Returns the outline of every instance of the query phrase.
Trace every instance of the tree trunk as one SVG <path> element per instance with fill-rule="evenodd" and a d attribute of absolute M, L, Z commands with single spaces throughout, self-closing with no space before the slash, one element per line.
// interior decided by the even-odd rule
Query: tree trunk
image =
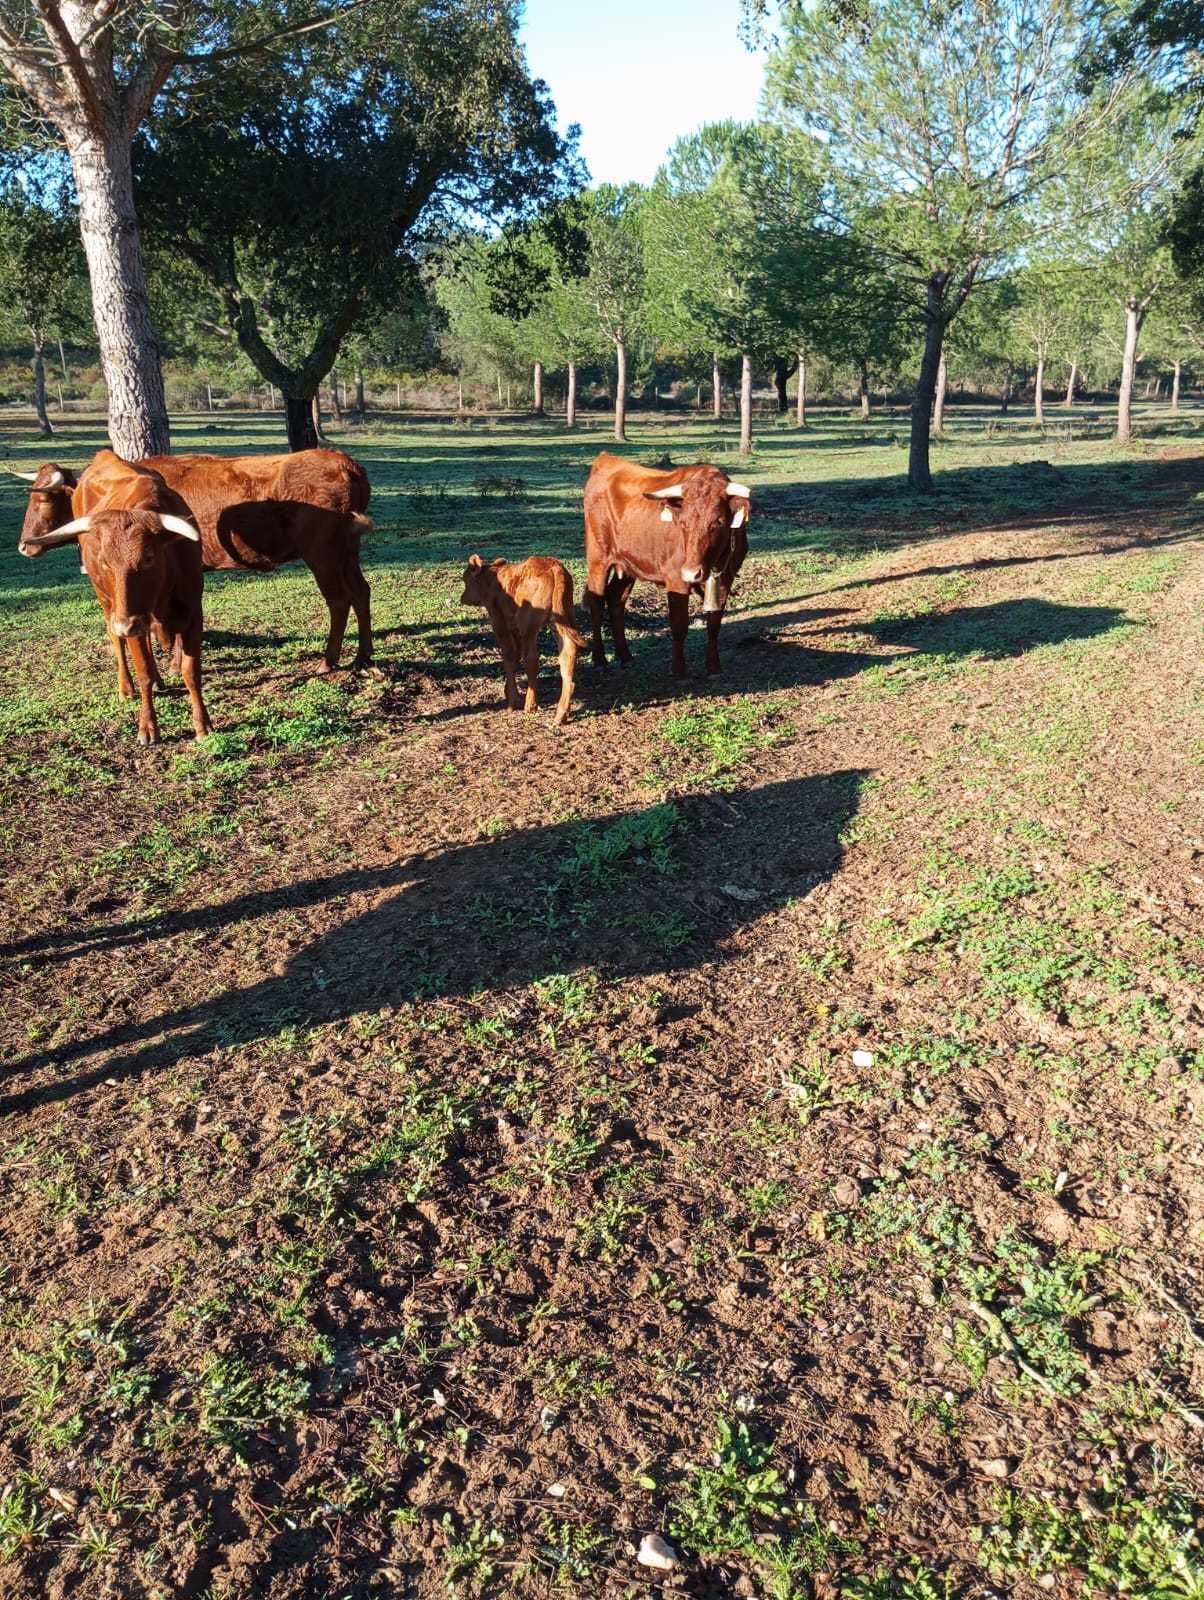
<path fill-rule="evenodd" d="M 1040 426 L 1044 426 L 1044 399 L 1043 394 L 1045 362 L 1044 352 L 1037 356 L 1034 392 L 1034 408 L 1036 421 Z"/>
<path fill-rule="evenodd" d="M 567 372 L 566 419 L 566 428 L 574 428 L 576 423 L 577 403 L 577 367 L 575 361 L 569 361 Z"/>
<path fill-rule="evenodd" d="M 60 365 L 64 384 L 69 382 L 69 375 L 62 338 L 58 338 L 57 342 L 60 359 Z"/>
<path fill-rule="evenodd" d="M 1005 379 L 1000 398 L 1000 412 L 1007 415 L 1011 398 L 1013 378 L 1013 370 L 1010 363 L 1006 366 Z"/>
<path fill-rule="evenodd" d="M 318 433 L 315 425 L 313 411 L 314 394 L 299 395 L 283 393 L 289 447 L 291 451 L 297 451 L 316 447 L 318 443 Z"/>
<path fill-rule="evenodd" d="M 716 421 L 722 420 L 722 394 L 719 356 L 717 352 L 713 354 L 712 369 L 713 397 L 713 416 Z"/>
<path fill-rule="evenodd" d="M 616 340 L 616 383 L 614 409 L 614 437 L 617 442 L 626 442 L 625 426 L 627 374 L 627 353 L 624 339 L 621 337 Z"/>
<path fill-rule="evenodd" d="M 93 315 L 108 398 L 108 431 L 115 453 L 128 460 L 169 453 L 171 445 L 161 366 L 160 348 L 150 311 L 134 203 L 129 139 L 123 130 L 114 130 L 107 138 L 88 134 L 70 143 L 69 152 L 79 208 L 81 233 L 89 270 Z"/>
<path fill-rule="evenodd" d="M 497 399 L 498 407 L 501 408 L 503 401 L 503 382 L 500 368 L 496 371 L 497 387 Z"/>
<path fill-rule="evenodd" d="M 773 363 L 773 374 L 777 400 L 777 409 L 779 414 L 783 415 L 789 410 L 789 404 L 787 392 L 788 370 L 788 365 L 784 357 L 775 357 Z"/>
<path fill-rule="evenodd" d="M 932 487 L 930 464 L 930 436 L 934 400 L 943 351 L 944 320 L 939 302 L 943 297 L 943 287 L 929 284 L 929 311 L 922 362 L 911 409 L 911 420 L 908 477 L 909 487 L 920 492 L 930 491 Z M 938 305 L 934 308 L 931 301 L 938 299 Z"/>
<path fill-rule="evenodd" d="M 945 408 L 948 384 L 947 361 L 947 353 L 942 343 L 942 347 L 934 395 L 932 429 L 937 435 L 943 435 L 945 423 Z"/>
<path fill-rule="evenodd" d="M 320 391 L 315 390 L 310 403 L 311 420 L 315 439 L 317 443 L 325 443 L 326 439 L 321 420 L 321 412 Z"/>
<path fill-rule="evenodd" d="M 1070 365 L 1064 406 L 1069 408 L 1074 405 L 1076 381 L 1078 373 L 1077 362 L 1072 361 Z"/>
<path fill-rule="evenodd" d="M 366 412 L 364 373 L 362 367 L 357 367 L 355 381 L 355 411 L 358 417 L 363 418 Z"/>
<path fill-rule="evenodd" d="M 541 361 L 535 361 L 533 369 L 533 408 L 535 415 L 543 417 L 544 413 L 544 369 Z"/>
<path fill-rule="evenodd" d="M 1118 412 L 1115 440 L 1119 443 L 1127 443 L 1132 437 L 1132 399 L 1139 337 L 1145 317 L 1145 313 L 1136 297 L 1130 297 L 1126 303 L 1126 328 L 1120 388 L 1118 399 Z"/>
<path fill-rule="evenodd" d="M 752 450 L 752 405 L 753 381 L 751 356 L 746 352 L 742 357 L 740 404 L 740 451 L 742 455 L 749 455 Z"/>
<path fill-rule="evenodd" d="M 328 401 L 331 413 L 336 422 L 342 423 L 342 410 L 340 402 L 337 378 L 332 373 L 329 385 L 328 396 Z"/>
<path fill-rule="evenodd" d="M 859 364 L 859 394 L 861 415 L 862 419 L 868 421 L 871 415 L 870 396 L 867 363 L 863 359 Z"/>
<path fill-rule="evenodd" d="M 34 382 L 33 401 L 41 433 L 45 436 L 52 436 L 54 430 L 47 411 L 44 348 L 44 336 L 39 335 L 34 338 L 33 369 Z"/>
<path fill-rule="evenodd" d="M 1174 360 L 1173 367 L 1171 398 L 1171 409 L 1173 413 L 1178 414 L 1180 409 L 1180 396 L 1181 362 L 1178 358 Z"/>
<path fill-rule="evenodd" d="M 807 424 L 806 405 L 806 352 L 800 349 L 797 356 L 797 384 L 796 407 L 796 423 L 799 428 L 805 428 Z"/>

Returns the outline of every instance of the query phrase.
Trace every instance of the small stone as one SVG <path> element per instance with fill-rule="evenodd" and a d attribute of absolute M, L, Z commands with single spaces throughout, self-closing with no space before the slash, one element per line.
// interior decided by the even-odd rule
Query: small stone
<path fill-rule="evenodd" d="M 1039 1576 L 1036 1580 L 1038 1586 L 1044 1590 L 1051 1590 L 1055 1588 L 1056 1584 L 1056 1579 L 1054 1574 L 1050 1573 L 1046 1573 Z"/>
<path fill-rule="evenodd" d="M 1003 1457 L 977 1458 L 972 1463 L 976 1470 L 985 1476 L 997 1479 L 1003 1479 L 1009 1476 L 1014 1469 L 1014 1463 Z"/>
<path fill-rule="evenodd" d="M 549 1433 L 555 1425 L 559 1415 L 556 1409 L 545 1405 L 540 1412 L 539 1419 L 541 1428 L 544 1433 Z"/>
<path fill-rule="evenodd" d="M 720 887 L 720 893 L 731 899 L 741 902 L 752 902 L 759 898 L 758 891 L 734 884 L 725 884 Z"/>
<path fill-rule="evenodd" d="M 661 1571 L 672 1571 L 678 1564 L 677 1554 L 669 1544 L 654 1532 L 643 1535 L 637 1554 L 637 1563 Z"/>
<path fill-rule="evenodd" d="M 558 1499 L 564 1498 L 567 1492 L 566 1487 L 563 1483 L 555 1482 L 548 1486 L 547 1490 L 547 1494 L 552 1497 Z"/>
<path fill-rule="evenodd" d="M 862 1047 L 852 1052 L 852 1063 L 859 1068 L 869 1068 L 874 1065 L 874 1053 Z"/>

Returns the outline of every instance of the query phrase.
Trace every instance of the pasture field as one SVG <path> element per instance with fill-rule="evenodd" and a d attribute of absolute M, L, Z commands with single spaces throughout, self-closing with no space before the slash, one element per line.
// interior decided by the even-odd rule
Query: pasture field
<path fill-rule="evenodd" d="M 560 554 L 582 584 L 580 491 L 605 429 L 502 419 L 376 421 L 332 435 L 369 468 L 377 530 L 365 553 L 380 641 L 374 674 L 315 677 L 326 612 L 305 570 L 207 579 L 206 697 L 218 732 L 195 745 L 179 693 L 161 699 L 164 745 L 140 752 L 89 590 L 70 551 L 19 559 L 20 484 L 1 489 L 3 908 L 0 1021 L 0 1592 L 7 1600 L 647 1595 L 941 1599 L 953 1595 L 1203 1597 L 1204 1293 L 1204 411 L 1142 414 L 1142 438 L 1120 452 L 1087 407 L 1050 426 L 955 409 L 931 500 L 905 496 L 904 419 L 817 413 L 805 434 L 770 426 L 738 467 L 730 424 L 635 416 L 631 454 L 716 459 L 754 486 L 751 551 L 722 639 L 724 675 L 672 686 L 661 596 L 637 590 L 631 671 L 581 669 L 573 721 L 557 733 L 549 642 L 540 717 L 507 716 L 486 614 L 458 606 L 465 555 Z M 180 420 L 175 448 L 279 449 L 279 418 Z M 634 1547 L 655 1531 L 681 1556 L 669 1575 L 637 1566 Z M 80 423 L 51 447 L 77 465 L 102 439 Z M 46 448 L 8 428 L 7 460 L 32 468 Z"/>

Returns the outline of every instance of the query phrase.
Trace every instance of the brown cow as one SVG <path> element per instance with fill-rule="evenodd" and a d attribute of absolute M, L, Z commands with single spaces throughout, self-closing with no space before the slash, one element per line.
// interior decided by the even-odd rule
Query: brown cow
<path fill-rule="evenodd" d="M 234 457 L 187 455 L 147 458 L 137 465 L 158 474 L 180 496 L 201 534 L 203 562 L 206 569 L 267 571 L 300 558 L 312 571 L 331 614 L 321 671 L 334 670 L 338 662 L 350 609 L 355 609 L 359 638 L 354 667 L 370 665 L 372 652 L 369 587 L 360 567 L 360 541 L 373 525 L 365 514 L 371 491 L 363 467 L 339 450 L 317 449 L 286 454 Z M 49 462 L 32 475 L 31 495 L 21 537 L 26 545 L 81 513 L 74 507 L 74 493 L 94 469 L 88 467 L 78 481 L 70 470 Z"/>
<path fill-rule="evenodd" d="M 521 662 L 527 681 L 524 709 L 529 712 L 536 710 L 540 631 L 550 622 L 561 643 L 558 656 L 562 688 L 554 720 L 560 726 L 568 719 L 578 649 L 588 643 L 574 625 L 572 576 L 558 560 L 537 556 L 510 565 L 500 558 L 487 565 L 474 553 L 465 570 L 461 604 L 483 606 L 488 610 L 502 656 L 507 708 L 519 710 L 517 670 Z"/>
<path fill-rule="evenodd" d="M 155 473 L 132 467 L 110 452 L 102 450 L 89 469 L 86 483 L 75 488 L 79 514 L 68 522 L 42 534 L 22 535 L 19 551 L 33 557 L 48 548 L 78 542 L 83 564 L 101 607 L 117 661 L 119 693 L 126 698 L 134 693 L 125 656 L 127 643 L 136 663 L 141 701 L 138 738 L 143 745 L 159 742 L 159 731 L 152 691 L 160 682 L 151 647 L 151 632 L 177 660 L 190 697 L 194 732 L 199 739 L 213 730 L 201 693 L 201 659 L 203 575 L 199 533 L 185 517 L 183 501 Z"/>
<path fill-rule="evenodd" d="M 698 465 L 664 471 L 648 469 L 608 453 L 598 455 L 585 488 L 585 549 L 587 568 L 587 595 L 593 630 L 593 662 L 600 667 L 607 666 L 602 633 L 603 601 L 607 606 L 616 657 L 624 667 L 633 659 L 625 638 L 624 611 L 636 579 L 649 581 L 666 590 L 672 639 L 672 671 L 675 678 L 686 677 L 684 643 L 688 627 L 690 593 L 702 594 L 708 634 L 706 667 L 709 674 L 719 671 L 718 635 L 729 594 L 746 554 L 751 491 L 712 465 Z"/>

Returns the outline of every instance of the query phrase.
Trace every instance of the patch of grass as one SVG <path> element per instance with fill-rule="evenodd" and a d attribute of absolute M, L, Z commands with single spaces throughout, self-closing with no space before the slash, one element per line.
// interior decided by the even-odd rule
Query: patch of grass
<path fill-rule="evenodd" d="M 709 782 L 728 777 L 756 751 L 773 743 L 782 735 L 773 725 L 780 716 L 779 706 L 746 701 L 732 704 L 707 706 L 680 710 L 661 723 L 661 735 L 699 766 L 691 776 L 691 782 Z M 733 787 L 729 782 L 717 787 Z"/>
<path fill-rule="evenodd" d="M 1162 1488 L 1144 1496 L 1119 1488 L 1099 1496 L 1090 1511 L 1031 1495 L 1008 1492 L 999 1497 L 995 1521 L 981 1532 L 980 1561 L 995 1581 L 1054 1577 L 1071 1593 L 1085 1597 L 1099 1592 L 1132 1596 L 1136 1600 L 1201 1600 L 1204 1595 L 1204 1565 L 1196 1530 L 1196 1508 L 1191 1498 L 1178 1488 Z"/>
<path fill-rule="evenodd" d="M 755 1439 L 745 1419 L 723 1417 L 718 1424 L 711 1463 L 692 1468 L 682 1494 L 673 1509 L 669 1531 L 682 1548 L 702 1556 L 718 1556 L 735 1552 L 749 1552 L 766 1523 L 779 1519 L 787 1508 L 785 1489 L 779 1470 L 772 1466 L 773 1444 Z"/>

